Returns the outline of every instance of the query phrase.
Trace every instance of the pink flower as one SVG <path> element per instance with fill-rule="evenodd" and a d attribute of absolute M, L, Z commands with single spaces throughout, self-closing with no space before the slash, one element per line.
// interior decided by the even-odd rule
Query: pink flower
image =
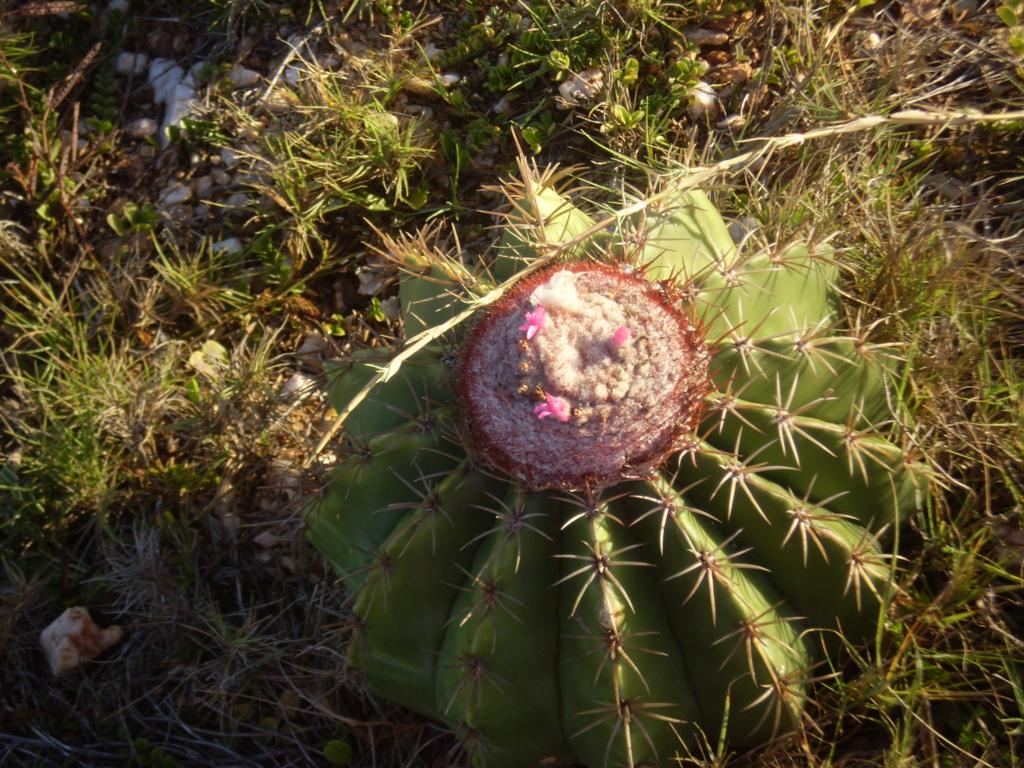
<path fill-rule="evenodd" d="M 619 326 L 614 332 L 611 342 L 612 349 L 618 349 L 628 343 L 631 337 L 631 332 L 629 328 L 625 326 Z"/>
<path fill-rule="evenodd" d="M 526 313 L 526 322 L 519 326 L 518 329 L 526 332 L 526 336 L 527 340 L 531 340 L 544 326 L 546 322 L 546 311 L 543 306 L 538 305 L 530 312 Z"/>
<path fill-rule="evenodd" d="M 570 411 L 571 408 L 569 402 L 562 398 L 550 394 L 546 394 L 546 403 L 537 404 L 532 412 L 542 420 L 546 417 L 553 416 L 563 423 L 569 421 Z"/>

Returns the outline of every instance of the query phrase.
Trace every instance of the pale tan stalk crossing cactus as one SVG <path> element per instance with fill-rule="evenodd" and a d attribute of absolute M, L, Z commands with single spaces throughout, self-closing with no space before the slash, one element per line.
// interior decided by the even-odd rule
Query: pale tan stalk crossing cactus
<path fill-rule="evenodd" d="M 493 264 L 477 271 L 411 241 L 391 243 L 403 261 L 401 300 L 407 339 L 436 326 L 520 271 L 530 273 L 466 324 L 436 339 L 369 395 L 345 422 L 350 452 L 309 516 L 310 537 L 340 573 L 350 595 L 355 628 L 348 656 L 375 694 L 451 724 L 481 765 L 666 765 L 716 746 L 721 732 L 735 749 L 755 745 L 801 725 L 809 686 L 826 654 L 872 633 L 889 594 L 891 560 L 885 546 L 899 519 L 919 501 L 915 471 L 898 444 L 891 441 L 886 381 L 896 366 L 888 351 L 837 325 L 836 272 L 828 250 L 799 244 L 749 255 L 737 250 L 719 214 L 701 191 L 661 196 L 662 203 L 603 228 L 554 189 L 554 174 L 504 188 L 513 204 Z M 332 383 L 332 400 L 340 410 L 373 375 L 380 353 L 366 351 L 342 368 Z"/>

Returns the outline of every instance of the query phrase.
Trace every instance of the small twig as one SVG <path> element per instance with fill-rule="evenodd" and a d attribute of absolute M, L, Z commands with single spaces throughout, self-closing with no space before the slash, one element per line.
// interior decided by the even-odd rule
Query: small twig
<path fill-rule="evenodd" d="M 770 155 L 777 150 L 799 145 L 811 140 L 865 131 L 886 126 L 928 126 L 940 128 L 1024 120 L 1024 110 L 995 113 L 979 113 L 903 110 L 886 116 L 872 115 L 803 132 L 773 137 L 751 139 L 748 143 L 760 143 L 757 147 L 711 165 L 688 170 L 685 176 L 667 185 L 665 189 L 600 220 L 580 234 L 555 246 L 520 272 L 502 283 L 461 312 L 439 325 L 425 330 L 408 341 L 402 351 L 376 373 L 341 411 L 304 465 L 308 469 L 340 429 L 349 416 L 377 385 L 386 382 L 396 374 L 404 362 L 431 342 L 456 327 L 483 307 L 494 303 L 517 282 L 623 218 L 639 213 L 682 191 L 696 187 L 718 176 L 740 170 Z M 529 168 L 520 157 L 520 169 Z M 532 186 L 527 178 L 527 192 L 531 192 Z"/>
<path fill-rule="evenodd" d="M 288 43 L 289 50 L 275 71 L 261 97 L 257 100 L 256 105 L 263 105 L 271 95 L 287 68 L 295 58 L 299 56 L 300 49 L 307 46 L 310 41 L 321 33 L 327 25 L 327 20 L 325 19 L 311 29 L 295 44 Z"/>
<path fill-rule="evenodd" d="M 73 166 L 77 164 L 78 158 L 79 125 L 80 117 L 80 102 L 76 100 L 73 105 L 71 124 L 71 140 L 70 144 L 71 158 L 71 162 Z"/>

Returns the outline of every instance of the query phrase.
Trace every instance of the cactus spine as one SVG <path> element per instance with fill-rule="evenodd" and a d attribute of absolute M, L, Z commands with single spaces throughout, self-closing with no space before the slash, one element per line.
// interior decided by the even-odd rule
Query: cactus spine
<path fill-rule="evenodd" d="M 309 515 L 310 537 L 339 572 L 351 596 L 355 626 L 349 655 L 373 693 L 451 724 L 479 765 L 666 765 L 715 745 L 722 730 L 733 747 L 753 746 L 800 725 L 809 684 L 826 653 L 872 632 L 889 591 L 890 563 L 882 542 L 918 498 L 916 474 L 902 449 L 883 434 L 889 415 L 884 384 L 894 362 L 886 350 L 835 326 L 837 273 L 827 250 L 801 245 L 746 256 L 736 248 L 720 215 L 702 192 L 682 192 L 641 214 L 621 217 L 612 234 L 555 191 L 551 175 L 506 188 L 514 205 L 493 263 L 478 273 L 422 248 L 404 248 L 401 296 L 407 336 L 447 320 L 492 281 L 507 280 L 556 249 L 562 258 L 524 278 L 477 318 L 470 332 L 441 337 L 375 390 L 346 422 L 349 453 Z M 371 378 L 374 362 L 364 352 L 332 380 L 332 398 L 339 410 Z"/>

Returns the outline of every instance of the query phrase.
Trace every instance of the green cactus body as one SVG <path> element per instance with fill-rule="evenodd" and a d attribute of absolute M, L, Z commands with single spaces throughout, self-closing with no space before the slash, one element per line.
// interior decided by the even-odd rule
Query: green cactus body
<path fill-rule="evenodd" d="M 350 451 L 308 516 L 310 538 L 338 570 L 351 596 L 355 629 L 348 657 L 373 693 L 451 724 L 479 765 L 663 765 L 713 749 L 723 734 L 734 749 L 756 745 L 799 726 L 809 686 L 826 654 L 873 633 L 888 593 L 891 560 L 883 546 L 888 532 L 919 500 L 917 474 L 902 450 L 880 431 L 890 419 L 884 384 L 895 362 L 883 349 L 834 327 L 836 271 L 826 253 L 795 244 L 776 253 L 741 255 L 705 194 L 690 191 L 585 242 L 594 222 L 547 185 L 520 199 L 487 276 L 506 281 L 548 249 L 569 242 L 568 259 L 524 278 L 481 314 L 468 334 L 434 341 L 370 394 L 346 421 Z M 428 330 L 463 308 L 452 296 L 460 282 L 450 265 L 417 263 L 404 274 L 401 289 L 407 334 Z M 376 365 L 368 352 L 331 372 L 332 400 L 340 410 L 370 380 Z M 570 328 L 584 305 L 597 316 Z M 558 332 L 579 348 L 558 347 Z"/>

